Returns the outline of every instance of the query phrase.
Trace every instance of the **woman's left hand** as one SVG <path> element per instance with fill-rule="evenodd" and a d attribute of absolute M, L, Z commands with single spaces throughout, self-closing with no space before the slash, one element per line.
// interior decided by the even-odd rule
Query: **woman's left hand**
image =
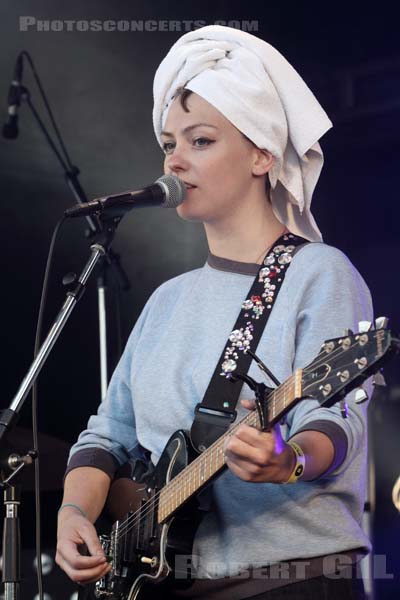
<path fill-rule="evenodd" d="M 225 461 L 230 470 L 241 479 L 248 482 L 261 482 L 284 483 L 288 480 L 296 463 L 296 459 L 292 448 L 283 441 L 279 425 L 275 425 L 271 430 L 264 432 L 243 423 L 233 434 L 228 437 L 225 443 Z M 255 409 L 255 400 L 242 400 L 242 405 L 249 410 Z"/>

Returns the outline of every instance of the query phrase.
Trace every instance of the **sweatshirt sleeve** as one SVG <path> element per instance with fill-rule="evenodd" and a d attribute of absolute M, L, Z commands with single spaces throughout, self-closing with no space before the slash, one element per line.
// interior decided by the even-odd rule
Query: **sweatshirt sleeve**
<path fill-rule="evenodd" d="M 359 321 L 364 320 L 372 321 L 373 317 L 371 298 L 368 288 L 360 275 L 343 253 L 324 244 L 315 243 L 307 246 L 294 258 L 298 262 L 296 270 L 302 274 L 295 301 L 297 310 L 293 311 L 292 320 L 287 322 L 295 337 L 294 344 L 293 370 L 306 367 L 317 355 L 324 341 L 331 338 L 342 336 L 346 327 L 357 333 Z M 366 413 L 367 403 L 357 404 L 354 400 L 354 391 L 346 396 L 349 412 L 348 419 L 343 418 L 338 403 L 330 408 L 320 407 L 318 401 L 306 400 L 301 402 L 287 415 L 288 437 L 292 437 L 295 433 L 309 429 L 319 430 L 329 435 L 334 432 L 335 457 L 333 467 L 326 474 L 336 474 L 347 466 L 352 460 L 356 453 L 363 452 L 366 447 Z M 367 383 L 365 387 L 369 393 L 372 387 Z M 338 435 L 338 427 L 343 432 L 344 436 Z"/>
<path fill-rule="evenodd" d="M 102 470 L 112 477 L 117 469 L 132 459 L 142 459 L 145 453 L 137 439 L 131 389 L 131 365 L 135 358 L 135 352 L 140 341 L 141 332 L 154 299 L 154 293 L 144 308 L 132 331 L 120 360 L 111 378 L 105 399 L 100 404 L 96 415 L 92 415 L 88 421 L 87 428 L 80 434 L 76 443 L 72 446 L 69 457 L 67 473 L 74 468 L 85 466 L 92 466 Z"/>

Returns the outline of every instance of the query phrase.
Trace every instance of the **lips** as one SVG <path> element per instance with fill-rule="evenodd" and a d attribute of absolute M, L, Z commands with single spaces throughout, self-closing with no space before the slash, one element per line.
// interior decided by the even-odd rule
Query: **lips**
<path fill-rule="evenodd" d="M 184 183 L 187 189 L 192 189 L 198 186 L 195 186 L 184 181 Z"/>

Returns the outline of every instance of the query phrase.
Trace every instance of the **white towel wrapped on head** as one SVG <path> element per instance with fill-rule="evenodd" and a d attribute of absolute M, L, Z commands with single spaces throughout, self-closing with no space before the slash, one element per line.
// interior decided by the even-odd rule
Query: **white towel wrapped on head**
<path fill-rule="evenodd" d="M 312 195 L 323 165 L 323 155 L 318 140 L 333 125 L 304 81 L 282 55 L 268 43 L 246 32 L 223 26 L 207 26 L 183 35 L 172 47 L 158 68 L 154 81 L 154 99 L 153 122 L 157 140 L 162 145 L 160 135 L 177 88 L 184 87 L 196 93 L 215 107 L 239 130 L 260 148 L 270 151 L 276 159 L 270 174 L 272 207 L 278 219 L 293 232 L 313 241 L 320 241 L 322 237 L 310 210 Z"/>

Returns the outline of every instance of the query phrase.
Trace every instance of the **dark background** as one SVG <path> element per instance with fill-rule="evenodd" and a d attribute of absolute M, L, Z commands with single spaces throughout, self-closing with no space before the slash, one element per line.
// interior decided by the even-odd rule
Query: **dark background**
<path fill-rule="evenodd" d="M 190 28 L 184 21 L 202 20 L 211 25 L 216 20 L 255 21 L 259 29 L 252 32 L 273 44 L 293 64 L 314 91 L 335 124 L 324 138 L 325 166 L 314 196 L 313 211 L 326 242 L 342 249 L 362 273 L 373 293 L 376 315 L 389 315 L 392 329 L 399 331 L 399 178 L 400 54 L 397 19 L 388 2 L 369 9 L 362 3 L 283 3 L 203 2 L 194 7 L 179 2 L 108 2 L 101 0 L 58 2 L 47 0 L 2 0 L 0 7 L 0 100 L 5 118 L 7 93 L 17 54 L 24 48 L 32 55 L 73 163 L 81 169 L 81 183 L 90 198 L 150 184 L 162 173 L 162 154 L 155 140 L 151 122 L 153 74 L 160 61 L 181 33 L 168 31 L 118 32 L 19 31 L 19 16 L 33 16 L 39 19 L 175 20 Z M 43 273 L 52 231 L 63 211 L 74 202 L 62 171 L 26 105 L 20 112 L 20 133 L 17 141 L 0 140 L 1 216 L 3 250 L 1 257 L 2 406 L 8 407 L 31 361 Z M 54 545 L 55 510 L 59 500 L 66 443 L 71 444 L 100 400 L 96 291 L 94 278 L 58 342 L 40 378 L 39 430 L 59 440 L 54 447 L 46 440 L 43 465 L 45 519 L 43 534 L 48 547 Z M 124 343 L 144 303 L 156 286 L 173 276 L 203 264 L 207 251 L 201 226 L 180 222 L 173 211 L 150 209 L 132 212 L 121 222 L 113 248 L 120 253 L 132 287 L 121 299 L 122 335 Z M 398 547 L 400 517 L 391 500 L 391 489 L 400 472 L 400 379 L 397 361 L 386 368 L 387 390 L 371 407 L 372 462 L 376 465 L 375 553 L 386 556 L 388 573 L 395 573 L 395 579 L 376 579 L 376 599 L 398 597 L 400 566 Z M 47 330 L 65 295 L 61 279 L 66 272 L 81 270 L 89 255 L 84 221 L 75 220 L 64 226 L 57 244 L 45 321 Z M 33 544 L 32 494 L 25 492 L 23 539 L 26 549 Z M 23 78 L 33 102 L 48 123 L 33 77 L 26 65 Z M 111 331 L 110 366 L 114 366 L 118 352 L 115 338 L 113 294 L 109 298 Z M 20 424 L 30 426 L 30 402 L 25 403 Z M 63 579 L 63 594 L 68 589 Z"/>

